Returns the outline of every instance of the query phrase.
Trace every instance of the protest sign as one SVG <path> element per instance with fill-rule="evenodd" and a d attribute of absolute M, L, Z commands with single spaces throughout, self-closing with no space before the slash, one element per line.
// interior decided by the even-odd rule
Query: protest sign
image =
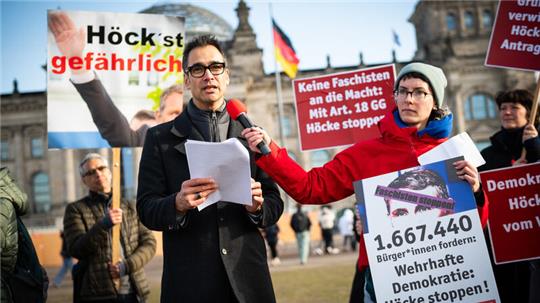
<path fill-rule="evenodd" d="M 540 17 L 538 1 L 522 0 L 515 1 L 499 1 L 499 5 L 491 36 L 485 63 L 486 66 L 521 69 L 525 70 L 540 71 Z"/>
<path fill-rule="evenodd" d="M 49 148 L 90 148 L 134 146 L 141 146 L 142 140 L 137 141 L 135 145 L 114 142 L 127 142 L 133 131 L 138 131 L 141 125 L 134 117 L 145 110 L 150 116 L 159 106 L 159 97 L 162 91 L 171 85 L 183 81 L 181 60 L 184 42 L 184 18 L 149 14 L 138 14 L 72 11 L 49 11 L 48 51 L 47 68 L 47 100 L 48 136 Z M 75 82 L 77 75 L 82 84 L 76 87 L 71 81 Z M 87 82 L 96 78 L 100 81 Z"/>
<path fill-rule="evenodd" d="M 469 184 L 457 177 L 456 171 L 452 163 L 461 158 L 454 158 L 357 181 L 354 185 L 360 212 L 364 226 L 364 237 L 376 295 L 378 302 L 392 303 L 401 302 L 499 302 L 498 294 L 475 200 Z"/>
<path fill-rule="evenodd" d="M 393 106 L 393 88 L 395 76 L 394 65 L 387 65 L 347 72 L 293 80 L 293 86 L 299 131 L 301 150 L 308 150 L 329 148 L 353 144 L 359 141 L 375 137 L 379 134 L 377 124 Z"/>
<path fill-rule="evenodd" d="M 489 207 L 489 228 L 492 248 L 494 253 L 495 263 L 499 264 L 540 258 L 540 162 L 532 164 L 486 171 L 481 173 L 482 184 L 490 202 Z"/>

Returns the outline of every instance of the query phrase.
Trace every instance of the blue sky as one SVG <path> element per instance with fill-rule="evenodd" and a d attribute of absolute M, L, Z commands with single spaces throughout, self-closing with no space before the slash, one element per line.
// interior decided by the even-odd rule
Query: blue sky
<path fill-rule="evenodd" d="M 297 1 L 276 1 L 272 3 L 273 16 L 292 42 L 299 58 L 301 69 L 321 68 L 326 66 L 326 55 L 330 55 L 332 66 L 354 65 L 359 63 L 359 52 L 363 53 L 364 62 L 369 64 L 386 63 L 391 60 L 391 51 L 395 49 L 398 60 L 410 60 L 414 55 L 416 47 L 414 26 L 407 21 L 414 10 L 416 0 L 374 1 Z M 19 92 L 43 91 L 46 87 L 46 74 L 41 67 L 46 61 L 46 35 L 47 31 L 46 14 L 47 9 L 123 12 L 137 12 L 162 1 L 121 0 L 111 1 L 84 1 L 80 0 L 62 1 L 30 1 L 26 0 L 12 1 L 0 0 L 1 78 L 1 93 L 12 93 L 14 77 L 18 80 Z M 263 50 L 265 72 L 274 72 L 273 44 L 271 30 L 269 1 L 248 1 L 247 5 L 251 8 L 249 20 L 257 36 L 257 43 Z M 235 29 L 238 23 L 235 9 L 239 1 L 166 1 L 177 3 L 189 3 L 203 7 L 221 16 Z M 401 46 L 396 46 L 393 41 L 392 29 L 399 35 Z"/>

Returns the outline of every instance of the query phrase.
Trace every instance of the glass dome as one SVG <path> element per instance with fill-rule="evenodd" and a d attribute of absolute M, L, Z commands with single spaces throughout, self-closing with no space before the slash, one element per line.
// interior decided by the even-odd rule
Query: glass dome
<path fill-rule="evenodd" d="M 203 8 L 188 4 L 177 4 L 168 3 L 164 4 L 157 4 L 151 7 L 141 11 L 141 13 L 147 13 L 169 15 L 180 16 L 185 18 L 186 41 L 195 36 L 205 34 L 211 34 L 221 41 L 227 41 L 232 39 L 234 32 L 232 28 L 224 19 L 210 11 Z"/>

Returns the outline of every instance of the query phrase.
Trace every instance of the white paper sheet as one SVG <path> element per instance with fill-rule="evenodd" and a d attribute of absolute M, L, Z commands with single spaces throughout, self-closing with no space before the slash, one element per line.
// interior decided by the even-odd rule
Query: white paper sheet
<path fill-rule="evenodd" d="M 247 205 L 252 205 L 251 184 L 251 178 L 249 162 L 249 154 L 245 147 L 234 137 L 223 142 L 209 142 L 188 140 L 185 145 L 189 168 L 191 178 L 205 178 L 212 177 L 218 184 L 218 190 L 207 197 L 207 200 L 197 208 L 200 210 L 219 201 L 224 201 Z"/>
<path fill-rule="evenodd" d="M 470 137 L 466 132 L 461 133 L 461 134 L 454 136 L 448 140 L 427 152 L 421 155 L 418 159 L 420 164 L 423 165 L 460 156 L 464 156 L 465 160 L 471 162 L 476 167 L 483 165 L 485 161 L 476 147 L 476 146 Z"/>

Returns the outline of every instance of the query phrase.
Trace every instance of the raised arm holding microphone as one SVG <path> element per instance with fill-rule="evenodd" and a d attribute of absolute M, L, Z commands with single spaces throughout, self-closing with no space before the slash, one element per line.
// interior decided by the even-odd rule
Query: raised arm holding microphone
<path fill-rule="evenodd" d="M 247 141 L 240 135 L 244 127 L 237 121 L 231 119 L 225 108 L 227 102 L 224 98 L 229 81 L 229 72 L 224 54 L 217 40 L 211 36 L 201 36 L 195 38 L 186 45 L 182 59 L 186 89 L 191 90 L 192 97 L 186 109 L 174 120 L 154 127 L 148 130 L 141 158 L 137 198 L 137 208 L 141 220 L 149 229 L 163 231 L 163 247 L 164 261 L 161 294 L 161 302 L 276 302 L 267 262 L 265 243 L 258 229 L 275 224 L 284 210 L 277 186 L 266 174 L 255 165 L 254 154 L 250 151 L 252 206 L 247 206 L 220 201 L 199 211 L 197 207 L 220 186 L 212 178 L 191 178 L 186 157 L 185 144 L 188 139 L 211 142 L 218 142 L 237 137 L 249 152 Z"/>
<path fill-rule="evenodd" d="M 252 151 L 259 152 L 257 145 L 263 141 L 269 144 L 271 151 L 269 155 L 259 157 L 256 164 L 270 175 L 293 199 L 304 204 L 325 204 L 340 200 L 354 194 L 353 182 L 363 179 L 419 165 L 418 156 L 428 151 L 448 139 L 452 129 L 452 114 L 443 108 L 444 95 L 447 82 L 444 73 L 440 68 L 422 63 L 412 63 L 403 67 L 397 77 L 395 85 L 395 100 L 396 106 L 378 125 L 381 137 L 357 143 L 341 152 L 322 167 L 314 168 L 307 172 L 288 156 L 286 150 L 277 146 L 263 129 L 255 127 L 246 129 L 242 133 L 248 141 Z M 487 202 L 481 190 L 479 176 L 475 167 L 463 159 L 454 163 L 459 177 L 469 183 L 474 193 L 483 224 L 487 221 Z M 364 272 L 369 265 L 362 237 L 358 265 L 360 271 Z M 370 296 L 375 299 L 372 289 L 369 289 Z"/>

